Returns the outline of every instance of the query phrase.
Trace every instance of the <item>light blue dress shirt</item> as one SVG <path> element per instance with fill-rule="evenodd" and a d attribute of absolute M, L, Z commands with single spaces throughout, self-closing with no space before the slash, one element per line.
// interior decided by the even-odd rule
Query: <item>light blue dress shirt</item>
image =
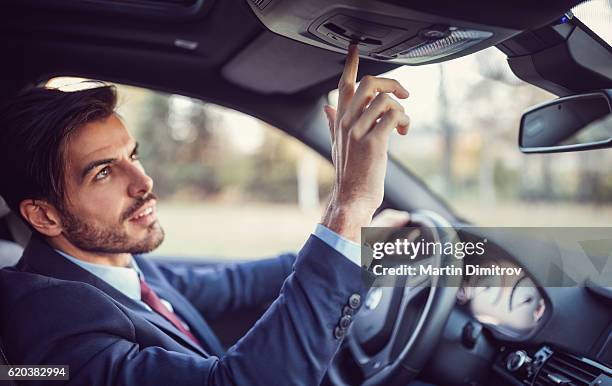
<path fill-rule="evenodd" d="M 90 263 L 76 258 L 62 251 L 56 249 L 57 252 L 73 263 L 88 271 L 99 278 L 103 280 L 122 293 L 132 299 L 139 301 L 141 300 L 140 281 L 140 277 L 142 273 L 138 267 L 134 259 L 131 259 L 130 266 L 126 267 L 122 267 Z"/>
<path fill-rule="evenodd" d="M 361 248 L 359 244 L 345 238 L 321 224 L 318 224 L 313 234 L 334 249 L 346 257 L 351 261 L 361 267 Z"/>
<path fill-rule="evenodd" d="M 152 310 L 147 304 L 143 302 L 141 298 L 140 277 L 144 279 L 144 275 L 138 266 L 135 260 L 131 259 L 129 267 L 121 267 L 90 263 L 76 258 L 56 249 L 57 252 L 70 261 L 91 273 L 104 281 L 128 297 L 134 300 L 143 307 L 150 311 Z M 170 312 L 174 312 L 172 305 L 161 297 L 160 300 Z"/>

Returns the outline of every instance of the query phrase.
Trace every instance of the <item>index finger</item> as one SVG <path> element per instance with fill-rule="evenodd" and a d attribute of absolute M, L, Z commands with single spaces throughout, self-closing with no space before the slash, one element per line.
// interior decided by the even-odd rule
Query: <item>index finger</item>
<path fill-rule="evenodd" d="M 344 109 L 349 103 L 354 94 L 359 62 L 359 54 L 357 46 L 355 44 L 351 44 L 348 49 L 348 53 L 343 72 L 339 82 L 338 115 L 340 117 L 343 113 Z"/>

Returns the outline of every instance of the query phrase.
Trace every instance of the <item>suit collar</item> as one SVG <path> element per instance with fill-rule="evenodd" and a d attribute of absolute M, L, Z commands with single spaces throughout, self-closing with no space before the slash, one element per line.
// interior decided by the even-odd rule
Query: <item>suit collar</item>
<path fill-rule="evenodd" d="M 53 250 L 74 264 L 75 264 L 101 279 L 125 295 L 132 299 L 139 301 L 141 300 L 140 280 L 139 276 L 141 273 L 134 259 L 130 255 L 130 266 L 122 267 L 90 263 L 76 258 L 65 253 L 60 250 L 55 249 Z"/>
<path fill-rule="evenodd" d="M 125 295 L 101 279 L 57 253 L 48 243 L 39 236 L 33 235 L 24 252 L 22 258 L 16 267 L 22 271 L 31 272 L 63 280 L 76 281 L 89 284 L 99 289 L 115 300 L 174 337 L 178 341 L 192 350 L 204 355 L 209 356 L 202 348 L 196 345 L 168 321 L 157 313 L 146 310 L 141 304 Z M 154 280 L 150 285 L 156 291 L 160 291 Z M 173 299 L 166 299 L 172 302 Z"/>

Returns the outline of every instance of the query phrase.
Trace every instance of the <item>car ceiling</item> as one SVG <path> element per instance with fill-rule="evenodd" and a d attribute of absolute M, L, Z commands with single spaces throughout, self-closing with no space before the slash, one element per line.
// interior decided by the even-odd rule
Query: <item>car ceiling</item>
<path fill-rule="evenodd" d="M 3 44 L 13 78 L 5 80 L 11 92 L 23 86 L 24 78 L 31 78 L 34 73 L 38 76 L 64 74 L 86 75 L 153 86 L 159 89 L 182 89 L 184 85 L 198 85 L 198 94 L 216 94 L 227 86 L 223 74 L 230 74 L 237 79 L 251 79 L 248 89 L 264 94 L 281 93 L 313 95 L 317 84 L 334 79 L 342 71 L 343 55 L 290 41 L 266 31 L 243 0 L 225 0 L 214 2 L 204 15 L 183 21 L 168 21 L 111 14 L 98 14 L 41 8 L 14 8 L 4 13 L 1 25 Z M 377 73 L 389 70 L 392 66 L 371 62 L 363 65 L 362 72 Z M 175 39 L 198 43 L 197 49 L 192 50 L 175 47 Z M 189 95 L 192 87 L 185 87 Z"/>
<path fill-rule="evenodd" d="M 0 102 L 26 86 L 53 76 L 79 76 L 130 84 L 191 96 L 228 106 L 256 116 L 280 127 L 286 126 L 286 117 L 291 117 L 294 130 L 300 128 L 312 112 L 303 106 L 312 105 L 336 85 L 343 66 L 344 55 L 301 43 L 270 33 L 254 15 L 246 0 L 191 0 L 204 5 L 192 15 L 177 17 L 166 16 L 164 12 L 139 14 L 127 6 L 136 2 L 127 0 L 76 0 L 69 2 L 54 0 L 12 0 L 5 3 L 0 18 L 0 41 L 4 55 Z M 575 0 L 548 2 L 516 1 L 474 1 L 469 4 L 422 0 L 409 2 L 411 7 L 423 11 L 458 16 L 480 23 L 522 29 L 548 22 L 579 1 Z M 360 74 L 378 74 L 388 71 L 397 65 L 362 59 Z M 190 0 L 141 0 L 152 4 L 183 3 Z M 184 48 L 195 42 L 196 48 Z M 396 4 L 401 0 L 385 0 Z"/>

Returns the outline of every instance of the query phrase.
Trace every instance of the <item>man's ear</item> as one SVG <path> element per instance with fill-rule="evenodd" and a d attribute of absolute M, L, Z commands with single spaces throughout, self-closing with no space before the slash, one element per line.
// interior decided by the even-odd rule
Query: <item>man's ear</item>
<path fill-rule="evenodd" d="M 36 230 L 43 235 L 50 237 L 60 236 L 62 230 L 62 225 L 60 219 L 59 213 L 54 206 L 46 201 L 42 200 L 27 199 L 22 201 L 19 206 L 21 215 Z"/>

